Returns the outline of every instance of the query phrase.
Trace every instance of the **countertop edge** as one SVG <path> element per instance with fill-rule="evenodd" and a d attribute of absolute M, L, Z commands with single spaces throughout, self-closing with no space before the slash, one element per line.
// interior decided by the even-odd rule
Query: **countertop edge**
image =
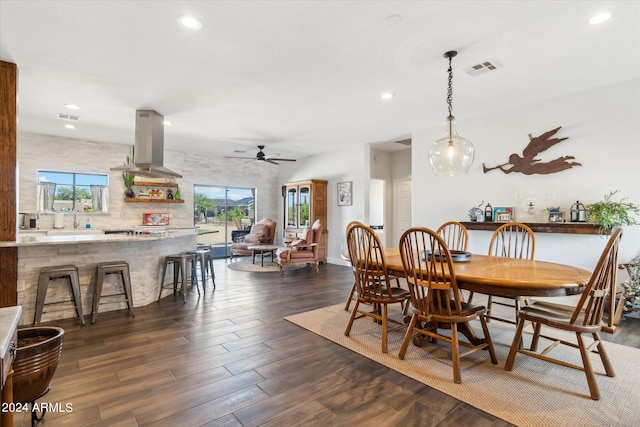
<path fill-rule="evenodd" d="M 41 236 L 21 238 L 15 241 L 0 241 L 0 247 L 26 247 L 31 246 L 54 245 L 76 244 L 97 243 L 124 242 L 135 242 L 158 241 L 189 236 L 197 236 L 196 230 L 184 230 L 174 231 L 164 234 L 135 235 L 135 236 L 120 234 L 76 235 L 54 236 Z"/>
<path fill-rule="evenodd" d="M 18 328 L 18 324 L 22 313 L 22 306 L 12 306 L 8 307 L 0 308 L 0 357 L 4 358 L 7 354 L 10 344 L 10 340 L 14 331 Z"/>

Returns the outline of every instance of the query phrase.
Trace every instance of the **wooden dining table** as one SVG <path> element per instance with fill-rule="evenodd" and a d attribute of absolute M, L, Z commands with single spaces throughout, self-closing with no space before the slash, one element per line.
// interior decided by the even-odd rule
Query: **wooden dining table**
<path fill-rule="evenodd" d="M 503 297 L 532 296 L 543 296 L 547 297 L 572 295 L 582 293 L 586 284 L 591 276 L 591 272 L 581 268 L 549 262 L 472 254 L 468 261 L 460 262 L 453 262 L 458 288 L 484 294 Z M 385 262 L 389 274 L 399 277 L 406 277 L 398 248 L 385 248 Z M 478 337 L 469 324 L 459 324 L 459 332 L 466 336 L 469 341 L 475 345 L 481 344 L 485 340 Z"/>
<path fill-rule="evenodd" d="M 483 294 L 505 297 L 532 296 L 563 296 L 581 293 L 591 276 L 590 271 L 577 267 L 549 262 L 472 254 L 469 261 L 453 263 L 454 270 L 459 288 Z M 405 276 L 404 270 L 398 248 L 385 248 L 385 255 L 386 266 L 390 274 L 401 277 Z"/>

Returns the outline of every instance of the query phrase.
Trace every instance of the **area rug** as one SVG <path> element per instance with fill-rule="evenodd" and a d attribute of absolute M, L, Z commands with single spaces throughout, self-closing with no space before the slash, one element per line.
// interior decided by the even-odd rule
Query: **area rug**
<path fill-rule="evenodd" d="M 491 365 L 487 351 L 480 351 L 461 359 L 462 384 L 454 384 L 448 343 L 429 344 L 421 348 L 410 345 L 404 361 L 396 357 L 405 331 L 390 332 L 388 337 L 389 353 L 381 353 L 381 328 L 368 318 L 359 319 L 354 322 L 350 337 L 344 337 L 344 331 L 351 313 L 344 311 L 344 303 L 328 307 L 286 317 L 290 321 L 353 351 L 501 419 L 518 426 L 640 426 L 640 410 L 638 406 L 640 391 L 640 350 L 607 342 L 605 345 L 616 372 L 616 377 L 606 377 L 598 356 L 594 354 L 592 361 L 601 395 L 600 401 L 590 399 L 586 378 L 583 372 L 538 360 L 521 354 L 517 354 L 513 371 L 504 371 L 504 365 L 515 330 L 514 326 L 492 321 L 489 326 L 498 359 L 498 365 Z M 561 346 L 552 352 L 555 357 L 561 355 L 574 363 L 579 363 L 579 352 Z M 476 320 L 472 325 L 477 334 L 481 335 L 480 324 Z M 401 313 L 393 311 L 393 317 L 400 318 Z M 550 342 L 542 339 L 539 345 L 543 346 Z M 530 342 L 527 335 L 525 343 Z"/>
<path fill-rule="evenodd" d="M 253 272 L 262 273 L 268 273 L 279 272 L 278 264 L 266 261 L 262 267 L 259 260 L 254 264 L 248 261 L 234 261 L 227 264 L 227 268 L 237 271 Z M 301 264 L 295 265 L 288 265 L 283 268 L 284 272 L 305 268 L 308 266 Z"/>

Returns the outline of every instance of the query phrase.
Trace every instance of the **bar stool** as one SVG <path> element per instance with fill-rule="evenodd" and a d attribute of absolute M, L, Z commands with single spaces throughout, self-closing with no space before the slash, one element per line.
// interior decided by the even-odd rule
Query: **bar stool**
<path fill-rule="evenodd" d="M 198 286 L 196 271 L 196 259 L 194 254 L 177 254 L 164 257 L 163 269 L 158 300 L 160 301 L 163 289 L 173 288 L 174 294 L 176 294 L 179 274 L 181 277 L 181 290 L 183 297 L 184 303 L 186 303 L 187 291 L 187 278 L 188 264 L 191 263 L 191 285 L 193 286 L 195 280 L 195 285 L 199 295 L 200 293 Z M 166 279 L 166 272 L 169 265 L 173 265 L 173 282 L 168 284 L 164 283 Z"/>
<path fill-rule="evenodd" d="M 92 310 L 92 324 L 96 322 L 101 298 L 104 297 L 111 297 L 124 295 L 130 313 L 132 317 L 135 317 L 131 285 L 129 264 L 125 261 L 117 261 L 113 262 L 105 262 L 97 264 L 96 271 L 94 291 Z M 120 276 L 123 288 L 123 292 L 114 294 L 102 295 L 102 291 L 105 275 L 116 274 Z"/>
<path fill-rule="evenodd" d="M 80 320 L 82 325 L 85 325 L 82 308 L 82 302 L 80 292 L 78 268 L 74 265 L 66 265 L 62 266 L 46 267 L 40 270 L 38 286 L 34 324 L 39 326 L 45 305 L 50 305 L 68 302 L 73 302 L 75 307 L 76 312 Z M 45 300 L 50 280 L 68 278 L 72 296 L 72 300 L 66 300 L 45 304 Z"/>
<path fill-rule="evenodd" d="M 203 290 L 205 290 L 205 286 L 207 281 L 208 276 L 210 276 L 212 280 L 213 287 L 214 291 L 216 287 L 215 282 L 215 274 L 213 264 L 213 259 L 211 255 L 211 251 L 209 245 L 198 245 L 197 251 L 188 251 L 184 253 L 189 254 L 193 254 L 200 265 L 201 278 Z"/>

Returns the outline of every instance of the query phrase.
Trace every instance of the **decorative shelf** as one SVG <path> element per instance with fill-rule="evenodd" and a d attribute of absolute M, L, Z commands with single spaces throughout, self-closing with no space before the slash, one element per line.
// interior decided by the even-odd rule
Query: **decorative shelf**
<path fill-rule="evenodd" d="M 600 234 L 600 225 L 589 223 L 573 223 L 569 222 L 555 223 L 526 223 L 534 232 L 551 233 L 576 234 Z M 469 230 L 475 230 L 494 231 L 496 228 L 505 223 L 497 222 L 477 222 L 467 221 L 465 222 L 460 222 Z M 610 230 L 606 230 L 602 234 L 610 235 Z"/>
<path fill-rule="evenodd" d="M 184 199 L 164 199 L 142 198 L 126 198 L 125 196 L 124 201 L 130 203 L 180 203 L 184 203 Z"/>
<path fill-rule="evenodd" d="M 157 182 L 138 181 L 134 181 L 134 186 L 158 187 L 178 187 L 178 183 Z"/>

